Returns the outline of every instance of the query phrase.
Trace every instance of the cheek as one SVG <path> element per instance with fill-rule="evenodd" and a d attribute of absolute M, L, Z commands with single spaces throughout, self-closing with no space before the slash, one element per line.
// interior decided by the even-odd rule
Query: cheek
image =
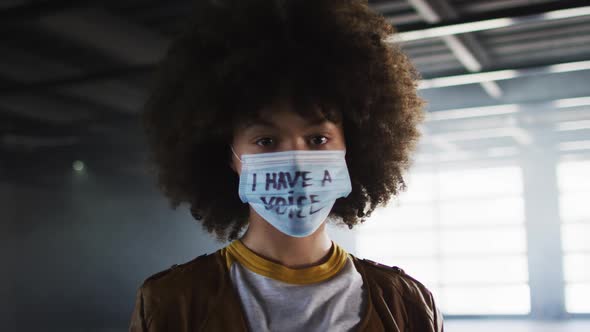
<path fill-rule="evenodd" d="M 341 137 L 337 140 L 336 144 L 336 148 L 341 149 L 345 149 L 346 145 L 343 137 Z"/>

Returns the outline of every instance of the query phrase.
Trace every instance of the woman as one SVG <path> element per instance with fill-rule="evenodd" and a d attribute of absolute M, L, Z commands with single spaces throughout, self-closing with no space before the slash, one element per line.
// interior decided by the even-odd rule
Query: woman
<path fill-rule="evenodd" d="M 328 219 L 352 228 L 406 187 L 401 173 L 407 169 L 419 134 L 416 127 L 423 118 L 423 102 L 416 94 L 417 73 L 399 49 L 383 41 L 394 29 L 363 1 L 327 0 L 210 0 L 198 2 L 188 28 L 176 39 L 160 67 L 160 73 L 143 118 L 161 190 L 175 208 L 182 202 L 189 203 L 192 216 L 221 241 L 230 240 L 228 246 L 147 277 L 138 290 L 129 331 L 443 331 L 443 319 L 429 289 L 399 268 L 382 265 L 349 253 L 328 237 L 325 226 Z"/>

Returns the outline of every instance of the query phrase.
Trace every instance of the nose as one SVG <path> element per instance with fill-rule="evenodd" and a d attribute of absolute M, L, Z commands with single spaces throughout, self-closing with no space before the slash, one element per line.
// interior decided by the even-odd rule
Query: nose
<path fill-rule="evenodd" d="M 306 138 L 302 137 L 288 137 L 290 138 L 283 139 L 283 141 L 281 145 L 279 150 L 281 151 L 296 150 L 310 150 L 310 148 Z"/>

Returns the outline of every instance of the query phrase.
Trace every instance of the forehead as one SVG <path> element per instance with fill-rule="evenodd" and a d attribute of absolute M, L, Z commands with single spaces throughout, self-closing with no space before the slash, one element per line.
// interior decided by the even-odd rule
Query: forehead
<path fill-rule="evenodd" d="M 247 129 L 253 127 L 267 127 L 290 128 L 316 126 L 322 125 L 335 120 L 328 114 L 317 106 L 313 106 L 304 108 L 295 108 L 291 105 L 287 104 L 276 104 L 261 109 L 257 112 L 241 118 L 236 127 L 242 129 Z"/>
<path fill-rule="evenodd" d="M 244 120 L 241 126 L 244 129 L 258 126 L 265 127 L 286 127 L 309 126 L 316 126 L 324 124 L 330 120 L 320 116 L 316 116 L 308 118 L 297 113 L 293 112 L 278 112 L 276 113 L 264 115 L 259 114 L 253 117 Z"/>

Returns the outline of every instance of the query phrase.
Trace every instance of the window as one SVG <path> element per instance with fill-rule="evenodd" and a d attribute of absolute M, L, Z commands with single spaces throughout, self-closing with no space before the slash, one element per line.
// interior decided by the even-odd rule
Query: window
<path fill-rule="evenodd" d="M 566 311 L 570 313 L 590 313 L 590 265 L 590 199 L 590 160 L 582 161 L 563 161 L 559 164 L 557 172 L 560 195 L 561 233 L 563 255 Z"/>
<path fill-rule="evenodd" d="M 510 165 L 500 167 L 453 170 L 419 171 L 408 176 L 408 190 L 387 206 L 377 210 L 366 224 L 361 226 L 357 235 L 357 251 L 359 255 L 385 264 L 398 266 L 425 284 L 434 294 L 439 305 L 445 314 L 463 315 L 480 314 L 527 314 L 530 310 L 524 217 L 524 208 L 521 170 L 517 166 Z"/>

